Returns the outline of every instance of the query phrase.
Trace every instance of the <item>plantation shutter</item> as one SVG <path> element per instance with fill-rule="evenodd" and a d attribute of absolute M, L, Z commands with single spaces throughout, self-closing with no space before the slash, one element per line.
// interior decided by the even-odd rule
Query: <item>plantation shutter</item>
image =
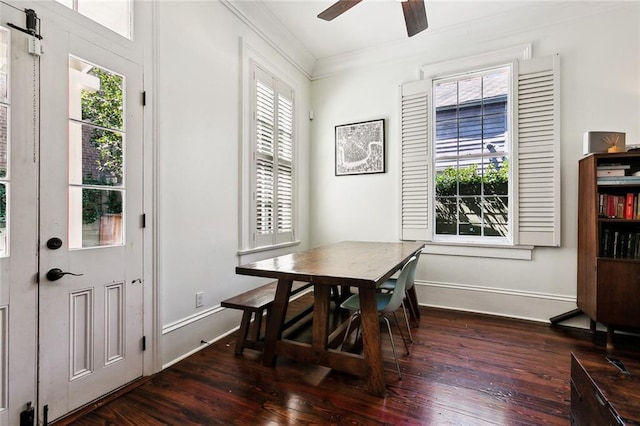
<path fill-rule="evenodd" d="M 560 246 L 560 131 L 559 110 L 560 104 L 559 93 L 559 57 L 555 55 L 516 62 L 517 86 L 516 90 L 517 112 L 514 128 L 516 130 L 517 186 L 514 202 L 516 209 L 514 228 L 514 243 L 521 245 L 548 246 Z"/>
<path fill-rule="evenodd" d="M 277 115 L 278 143 L 278 163 L 276 180 L 277 184 L 277 190 L 276 194 L 277 202 L 277 228 L 276 243 L 287 242 L 293 240 L 293 94 L 291 90 L 287 88 L 279 88 L 278 94 Z"/>
<path fill-rule="evenodd" d="M 275 94 L 273 89 L 262 78 L 257 78 L 256 85 L 256 102 L 255 119 L 256 127 L 255 178 L 255 190 L 254 194 L 255 204 L 255 239 L 258 246 L 270 244 L 274 231 L 274 199 L 275 195 L 274 180 L 274 143 L 275 111 L 274 104 Z"/>
<path fill-rule="evenodd" d="M 259 68 L 255 68 L 255 107 L 254 111 L 255 123 L 255 143 L 254 166 L 255 175 L 253 221 L 254 219 L 254 247 L 266 246 L 293 240 L 293 110 L 293 91 Z"/>
<path fill-rule="evenodd" d="M 431 195 L 429 172 L 429 102 L 431 87 L 431 80 L 421 80 L 401 85 L 401 142 L 402 146 L 401 167 L 401 220 L 402 224 L 401 235 L 401 240 L 430 240 L 432 235 L 429 211 L 429 202 Z"/>

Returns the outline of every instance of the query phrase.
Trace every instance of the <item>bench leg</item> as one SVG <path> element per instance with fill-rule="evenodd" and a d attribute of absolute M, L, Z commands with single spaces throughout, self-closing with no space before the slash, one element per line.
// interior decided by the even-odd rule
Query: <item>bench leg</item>
<path fill-rule="evenodd" d="M 257 342 L 262 339 L 261 338 L 261 332 L 264 310 L 262 309 L 256 311 L 254 318 L 253 333 L 253 340 Z"/>
<path fill-rule="evenodd" d="M 245 340 L 247 339 L 249 329 L 250 321 L 251 323 L 252 312 L 244 309 L 240 327 L 239 328 L 235 347 L 234 352 L 237 355 L 241 355 L 243 352 Z"/>

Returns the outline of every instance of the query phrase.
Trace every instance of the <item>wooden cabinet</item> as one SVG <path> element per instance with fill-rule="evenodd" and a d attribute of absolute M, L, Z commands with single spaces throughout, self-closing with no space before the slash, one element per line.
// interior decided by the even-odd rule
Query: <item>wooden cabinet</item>
<path fill-rule="evenodd" d="M 640 360 L 610 355 L 608 359 L 603 353 L 571 353 L 571 409 L 570 416 L 571 424 L 575 426 L 586 425 L 598 426 L 603 425 L 635 425 L 640 424 Z M 621 361 L 628 372 L 624 373 L 608 360 Z"/>
<path fill-rule="evenodd" d="M 607 327 L 607 346 L 613 347 L 613 335 L 616 328 L 640 329 L 640 214 L 640 176 L 633 175 L 640 172 L 640 153 L 617 153 L 613 154 L 592 154 L 580 159 L 579 166 L 577 303 L 579 309 L 591 318 L 593 329 L 598 321 Z"/>

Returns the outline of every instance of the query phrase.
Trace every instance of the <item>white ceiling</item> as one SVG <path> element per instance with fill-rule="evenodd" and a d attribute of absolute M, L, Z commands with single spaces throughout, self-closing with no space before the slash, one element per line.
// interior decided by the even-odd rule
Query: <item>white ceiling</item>
<path fill-rule="evenodd" d="M 640 0 L 425 0 L 429 28 L 411 38 L 407 36 L 400 0 L 365 0 L 331 21 L 320 20 L 317 15 L 332 4 L 335 0 L 219 0 L 272 45 L 278 51 L 312 79 L 318 78 L 353 67 L 402 58 L 432 49 L 444 40 L 458 38 L 473 44 L 487 41 L 486 37 L 492 38 L 511 35 L 537 28 L 578 19 L 583 16 L 600 14 L 612 9 L 629 7 Z M 594 28 L 594 31 L 606 31 L 606 28 Z"/>
<path fill-rule="evenodd" d="M 241 1 L 243 9 L 251 8 L 262 9 L 257 15 L 281 24 L 291 35 L 301 43 L 317 61 L 331 57 L 403 42 L 408 39 L 400 0 L 365 0 L 332 21 L 326 21 L 316 18 L 318 14 L 332 4 L 335 0 L 261 0 Z M 531 5 L 531 1 L 447 0 L 425 0 L 429 28 L 411 38 L 412 44 L 428 37 L 430 33 L 461 25 L 468 22 L 484 19 Z"/>

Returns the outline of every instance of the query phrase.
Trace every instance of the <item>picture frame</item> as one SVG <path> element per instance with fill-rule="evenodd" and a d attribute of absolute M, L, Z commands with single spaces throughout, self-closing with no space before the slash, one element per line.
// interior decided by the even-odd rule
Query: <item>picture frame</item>
<path fill-rule="evenodd" d="M 335 127 L 335 176 L 386 173 L 385 148 L 385 118 L 334 126 Z"/>

